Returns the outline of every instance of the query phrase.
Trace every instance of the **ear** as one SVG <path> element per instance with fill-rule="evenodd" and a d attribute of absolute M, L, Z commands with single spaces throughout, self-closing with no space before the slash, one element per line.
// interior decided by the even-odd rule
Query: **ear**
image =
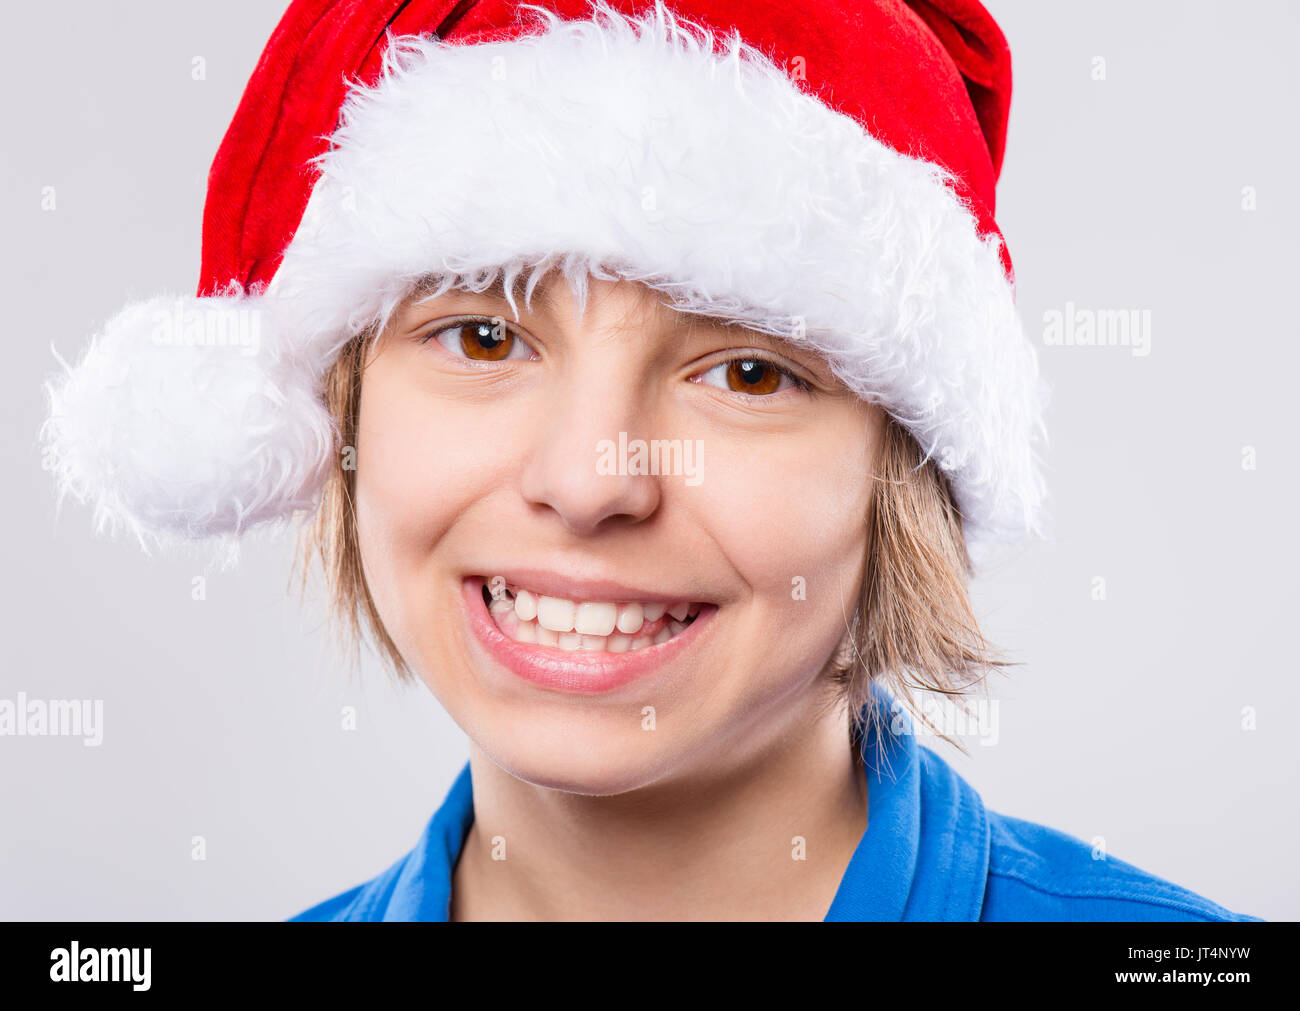
<path fill-rule="evenodd" d="M 48 382 L 49 414 L 41 432 L 45 466 L 55 474 L 61 500 L 67 494 L 92 503 L 98 528 L 128 529 L 145 543 L 237 534 L 254 525 L 315 507 L 336 440 L 335 427 L 316 388 L 316 370 L 295 366 L 272 299 L 236 291 L 216 297 L 162 297 L 127 305 L 90 341 L 79 361 Z"/>

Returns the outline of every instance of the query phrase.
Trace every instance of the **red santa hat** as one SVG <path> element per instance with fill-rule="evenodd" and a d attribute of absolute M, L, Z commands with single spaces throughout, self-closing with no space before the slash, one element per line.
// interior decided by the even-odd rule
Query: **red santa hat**
<path fill-rule="evenodd" d="M 1043 532 L 1045 490 L 1038 454 L 1047 389 L 1016 312 L 1010 259 L 993 215 L 1012 87 L 1008 44 L 977 0 L 821 0 L 800 4 L 738 0 L 550 0 L 293 0 L 267 45 L 212 166 L 204 215 L 201 277 L 196 297 L 163 296 L 124 307 L 49 387 L 51 410 L 43 435 L 61 490 L 93 503 L 99 526 L 128 528 L 145 542 L 229 537 L 312 508 L 340 449 L 321 385 L 337 353 L 367 325 L 381 324 L 417 282 L 477 289 L 558 268 L 582 297 L 587 276 L 642 281 L 677 308 L 739 322 L 818 350 L 849 389 L 897 417 L 950 479 L 976 565 L 996 546 Z"/>

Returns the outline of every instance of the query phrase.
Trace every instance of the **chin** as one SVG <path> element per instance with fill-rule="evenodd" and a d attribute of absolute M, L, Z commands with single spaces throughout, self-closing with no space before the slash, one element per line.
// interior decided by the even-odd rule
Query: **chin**
<path fill-rule="evenodd" d="M 532 785 L 588 796 L 614 796 L 647 786 L 661 779 L 674 764 L 662 730 L 642 730 L 638 710 L 623 714 L 567 713 L 552 717 L 535 711 L 514 721 L 490 716 L 481 733 L 472 734 L 472 740 L 491 761 L 514 777 Z"/>

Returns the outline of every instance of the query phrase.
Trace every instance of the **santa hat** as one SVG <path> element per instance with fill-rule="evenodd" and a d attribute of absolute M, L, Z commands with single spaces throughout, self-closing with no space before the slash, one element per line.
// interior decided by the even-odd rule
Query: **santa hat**
<path fill-rule="evenodd" d="M 211 169 L 203 226 L 202 270 L 197 297 L 164 296 L 126 306 L 92 339 L 79 362 L 52 381 L 44 440 L 61 489 L 93 504 L 98 525 L 131 529 L 143 542 L 224 537 L 313 508 L 340 448 L 320 387 L 337 353 L 368 325 L 382 323 L 419 280 L 480 289 L 491 281 L 558 267 L 580 293 L 587 275 L 641 281 L 680 309 L 735 321 L 815 348 L 850 389 L 898 418 L 950 479 L 976 565 L 993 547 L 1043 532 L 1045 490 L 1037 450 L 1048 391 L 1015 310 L 1011 263 L 993 215 L 1012 85 L 1007 43 L 977 0 L 819 0 L 798 4 L 728 0 L 521 3 L 501 0 L 294 0 L 267 44 Z"/>

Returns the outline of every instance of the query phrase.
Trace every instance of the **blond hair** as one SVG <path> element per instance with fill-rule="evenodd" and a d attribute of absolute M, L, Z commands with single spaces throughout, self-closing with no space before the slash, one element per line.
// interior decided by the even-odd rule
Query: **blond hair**
<path fill-rule="evenodd" d="M 836 701 L 848 707 L 857 736 L 879 715 L 869 687 L 879 680 L 932 732 L 965 752 L 965 746 L 941 732 L 919 708 L 913 690 L 940 694 L 961 708 L 988 673 L 1013 664 L 999 656 L 982 636 L 966 589 L 971 572 L 961 521 L 949 483 L 932 458 L 926 459 L 915 439 L 894 417 L 887 416 L 871 503 L 863 582 L 842 643 L 827 663 L 824 674 L 836 685 Z M 305 588 L 311 560 L 318 560 L 324 573 L 329 606 L 344 646 L 352 654 L 354 670 L 365 634 L 400 682 L 413 679 L 413 672 L 386 630 L 367 585 L 358 542 L 354 504 L 356 471 L 339 461 L 329 475 L 316 517 L 302 530 L 297 559 Z M 325 380 L 325 399 L 345 447 L 354 447 L 366 350 L 374 330 L 356 336 L 339 354 Z"/>

